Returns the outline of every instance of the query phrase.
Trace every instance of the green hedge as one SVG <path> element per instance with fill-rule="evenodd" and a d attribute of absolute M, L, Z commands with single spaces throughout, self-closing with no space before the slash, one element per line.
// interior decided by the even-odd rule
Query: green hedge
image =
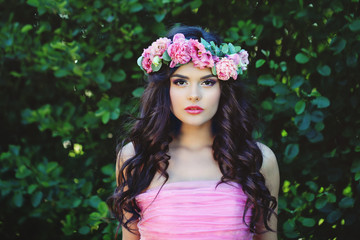
<path fill-rule="evenodd" d="M 262 123 L 255 136 L 272 148 L 278 157 L 281 175 L 281 187 L 279 203 L 279 239 L 351 239 L 358 234 L 355 227 L 360 225 L 359 194 L 360 190 L 359 87 L 360 21 L 358 0 L 346 1 L 335 0 L 313 1 L 296 0 L 280 1 L 221 1 L 148 0 L 110 1 L 26 0 L 10 1 L 0 0 L 0 45 L 1 49 L 0 72 L 1 139 L 0 152 L 0 234 L 2 239 L 113 239 L 117 224 L 110 220 L 105 201 L 115 187 L 114 164 L 117 139 L 121 139 L 126 128 L 123 124 L 128 114 L 135 113 L 143 90 L 143 75 L 135 63 L 143 49 L 175 23 L 204 26 L 224 36 L 226 41 L 242 45 L 252 56 L 246 82 L 254 95 L 255 103 L 261 115 Z"/>

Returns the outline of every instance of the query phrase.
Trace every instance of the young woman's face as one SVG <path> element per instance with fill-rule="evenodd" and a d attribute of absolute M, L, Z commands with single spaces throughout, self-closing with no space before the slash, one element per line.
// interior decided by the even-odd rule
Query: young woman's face
<path fill-rule="evenodd" d="M 170 78 L 170 89 L 171 109 L 173 113 L 182 123 L 197 126 L 201 126 L 207 123 L 209 124 L 217 111 L 221 94 L 219 81 L 216 76 L 214 76 L 209 68 L 201 69 L 194 67 L 192 62 L 189 63 L 178 68 Z"/>

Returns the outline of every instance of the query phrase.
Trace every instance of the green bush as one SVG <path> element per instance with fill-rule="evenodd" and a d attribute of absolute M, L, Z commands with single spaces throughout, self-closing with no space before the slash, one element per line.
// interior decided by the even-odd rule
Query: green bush
<path fill-rule="evenodd" d="M 281 175 L 281 188 L 279 202 L 279 239 L 353 239 L 357 234 L 355 227 L 360 225 L 359 194 L 360 190 L 359 89 L 360 20 L 358 0 L 289 1 L 215 1 L 155 0 L 108 1 L 28 0 L 10 1 L 0 0 L 0 45 L 1 49 L 0 72 L 1 139 L 0 200 L 0 230 L 2 239 L 70 239 L 114 239 L 117 224 L 110 220 L 105 201 L 115 187 L 114 164 L 117 139 L 121 139 L 126 128 L 123 124 L 129 114 L 136 113 L 139 98 L 143 90 L 143 75 L 135 62 L 143 49 L 175 23 L 204 26 L 224 36 L 226 41 L 235 43 L 250 51 L 251 61 L 246 82 L 253 95 L 262 120 L 259 131 L 253 134 L 273 149 L 278 158 Z"/>

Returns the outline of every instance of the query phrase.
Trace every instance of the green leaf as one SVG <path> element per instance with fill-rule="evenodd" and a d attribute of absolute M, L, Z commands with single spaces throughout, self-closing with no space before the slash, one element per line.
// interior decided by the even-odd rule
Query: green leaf
<path fill-rule="evenodd" d="M 326 219 L 328 223 L 329 222 L 331 224 L 335 223 L 341 216 L 342 214 L 340 210 L 338 209 L 337 209 L 333 211 L 329 214 L 328 215 Z"/>
<path fill-rule="evenodd" d="M 350 208 L 354 207 L 355 200 L 353 198 L 349 197 L 344 197 L 339 203 L 339 207 L 342 208 Z"/>
<path fill-rule="evenodd" d="M 358 160 L 354 160 L 356 161 L 353 161 L 351 168 L 351 172 L 354 173 L 360 172 L 360 161 Z"/>
<path fill-rule="evenodd" d="M 102 200 L 97 196 L 93 196 L 87 201 L 89 201 L 89 205 L 92 207 L 97 209 L 100 202 L 102 202 Z"/>
<path fill-rule="evenodd" d="M 27 0 L 27 4 L 34 7 L 38 7 L 39 5 L 39 0 Z"/>
<path fill-rule="evenodd" d="M 273 92 L 279 95 L 285 95 L 291 92 L 289 90 L 284 84 L 280 83 L 277 84 L 273 87 L 271 89 Z"/>
<path fill-rule="evenodd" d="M 138 87 L 140 88 L 136 88 L 132 93 L 132 95 L 135 97 L 139 97 L 137 98 L 141 97 L 145 89 L 142 87 Z"/>
<path fill-rule="evenodd" d="M 224 44 L 222 47 L 221 51 L 225 54 L 227 54 L 229 50 L 229 48 L 227 44 Z"/>
<path fill-rule="evenodd" d="M 21 207 L 23 204 L 23 196 L 21 192 L 15 192 L 13 199 L 13 203 L 14 203 L 16 207 Z"/>
<path fill-rule="evenodd" d="M 62 68 L 58 69 L 57 72 L 56 70 L 54 74 L 57 78 L 61 78 L 67 76 L 69 73 L 70 72 L 65 69 Z"/>
<path fill-rule="evenodd" d="M 124 70 L 120 69 L 113 75 L 111 80 L 114 82 L 121 82 L 125 80 L 126 78 L 126 74 Z"/>
<path fill-rule="evenodd" d="M 271 56 L 270 55 L 270 51 L 268 50 L 263 50 L 262 48 L 261 52 L 267 57 Z"/>
<path fill-rule="evenodd" d="M 331 73 L 331 68 L 327 65 L 319 65 L 317 68 L 318 73 L 322 75 L 323 76 L 329 76 Z"/>
<path fill-rule="evenodd" d="M 106 111 L 105 111 L 102 116 L 101 119 L 103 124 L 107 124 L 109 122 L 110 118 L 110 112 Z"/>
<path fill-rule="evenodd" d="M 267 61 L 263 59 L 258 59 L 255 64 L 256 69 L 257 68 L 259 68 Z"/>
<path fill-rule="evenodd" d="M 137 60 L 137 64 L 143 71 L 142 62 L 143 58 L 141 55 Z M 167 52 L 166 51 L 166 53 L 167 53 Z M 164 54 L 165 54 L 165 53 L 164 52 Z"/>
<path fill-rule="evenodd" d="M 325 108 L 329 106 L 330 104 L 330 100 L 327 98 L 323 96 L 318 96 L 320 97 L 317 97 L 310 102 L 315 105 L 319 108 Z"/>
<path fill-rule="evenodd" d="M 275 28 L 281 28 L 283 25 L 283 20 L 278 16 L 273 16 L 272 19 L 272 23 Z"/>
<path fill-rule="evenodd" d="M 164 61 L 170 62 L 171 61 L 171 57 L 169 55 L 167 51 L 164 52 L 162 57 Z"/>
<path fill-rule="evenodd" d="M 159 23 L 165 18 L 166 14 L 166 11 L 165 13 L 159 14 L 155 14 L 154 16 L 155 20 Z"/>
<path fill-rule="evenodd" d="M 316 221 L 312 218 L 310 218 L 300 217 L 299 220 L 302 224 L 303 226 L 308 227 L 313 227 L 316 223 Z"/>
<path fill-rule="evenodd" d="M 287 65 L 285 61 L 281 61 L 283 62 L 279 62 L 281 63 L 279 64 L 281 69 L 281 71 L 285 72 L 287 69 Z"/>
<path fill-rule="evenodd" d="M 318 186 L 315 182 L 311 181 L 308 181 L 305 183 L 310 189 L 311 190 L 314 192 L 316 192 L 318 190 Z"/>
<path fill-rule="evenodd" d="M 41 202 L 41 201 L 43 197 L 43 193 L 41 191 L 37 191 L 36 193 L 32 195 L 31 200 L 31 204 L 32 202 L 33 207 L 38 207 Z"/>
<path fill-rule="evenodd" d="M 86 182 L 82 188 L 81 189 L 81 193 L 86 196 L 89 196 L 92 190 L 93 186 L 91 182 Z"/>
<path fill-rule="evenodd" d="M 357 31 L 359 31 L 360 29 L 360 19 L 358 19 L 354 21 L 349 25 L 349 29 L 354 32 Z"/>
<path fill-rule="evenodd" d="M 294 218 L 287 220 L 283 225 L 283 227 L 284 233 L 287 238 L 296 238 L 300 235 L 296 232 L 295 231 L 295 218 Z"/>
<path fill-rule="evenodd" d="M 276 83 L 272 75 L 268 74 L 264 75 L 261 75 L 258 79 L 258 83 L 259 85 L 268 86 L 274 86 Z"/>
<path fill-rule="evenodd" d="M 85 235 L 89 233 L 90 232 L 90 228 L 87 226 L 83 226 L 79 229 L 79 233 L 83 235 Z"/>
<path fill-rule="evenodd" d="M 315 204 L 315 208 L 318 209 L 322 209 L 327 204 L 328 200 L 326 196 L 322 196 L 316 200 Z"/>
<path fill-rule="evenodd" d="M 295 228 L 295 223 L 294 219 L 290 219 L 286 221 L 283 225 L 284 232 L 285 231 L 293 231 Z"/>
<path fill-rule="evenodd" d="M 297 75 L 293 77 L 292 77 L 290 81 L 290 85 L 291 89 L 295 89 L 300 87 L 304 82 L 305 81 L 304 77 Z"/>
<path fill-rule="evenodd" d="M 26 24 L 26 25 L 22 27 L 21 32 L 22 33 L 26 33 L 32 29 L 33 28 L 32 25 L 28 24 Z"/>
<path fill-rule="evenodd" d="M 334 54 L 337 54 L 341 52 L 345 47 L 347 43 L 348 42 L 344 39 L 340 37 L 335 37 L 330 43 L 330 49 L 334 51 Z"/>
<path fill-rule="evenodd" d="M 231 43 L 228 44 L 229 50 L 229 54 L 233 54 L 236 53 L 236 50 L 233 44 Z"/>
<path fill-rule="evenodd" d="M 31 175 L 32 171 L 28 169 L 25 165 L 21 165 L 17 170 L 15 176 L 15 177 L 19 179 L 23 179 L 30 175 Z"/>
<path fill-rule="evenodd" d="M 317 110 L 311 113 L 311 119 L 312 121 L 317 123 L 323 121 L 324 117 L 324 115 L 321 111 Z"/>
<path fill-rule="evenodd" d="M 332 193 L 328 192 L 327 195 L 328 202 L 332 203 L 336 202 L 336 195 Z"/>
<path fill-rule="evenodd" d="M 213 75 L 216 76 L 217 74 L 216 70 L 216 66 L 214 65 L 211 69 Z"/>
<path fill-rule="evenodd" d="M 202 4 L 202 0 L 194 0 L 190 2 L 190 5 L 191 9 L 195 9 L 199 8 Z"/>
<path fill-rule="evenodd" d="M 115 171 L 113 164 L 109 164 L 107 165 L 106 165 L 101 168 L 101 172 L 106 175 L 111 176 L 112 176 Z"/>
<path fill-rule="evenodd" d="M 299 145 L 297 144 L 288 144 L 285 149 L 285 150 L 284 154 L 287 159 L 287 163 L 292 162 L 292 161 L 299 153 Z"/>
<path fill-rule="evenodd" d="M 159 71 L 160 70 L 162 66 L 162 62 L 160 62 L 156 65 L 152 63 L 151 66 L 152 70 L 155 72 Z"/>
<path fill-rule="evenodd" d="M 28 188 L 27 193 L 30 194 L 31 194 L 37 189 L 38 185 L 34 184 L 32 184 L 28 186 Z"/>
<path fill-rule="evenodd" d="M 139 3 L 134 3 L 136 4 L 133 4 L 130 8 L 129 12 L 132 13 L 138 12 L 142 10 L 143 9 L 143 5 Z"/>
<path fill-rule="evenodd" d="M 356 180 L 354 181 L 359 181 L 360 179 L 360 172 L 357 172 L 355 175 L 354 179 Z"/>
<path fill-rule="evenodd" d="M 309 202 L 311 202 L 315 199 L 315 195 L 312 193 L 305 193 L 304 195 L 305 199 Z"/>
<path fill-rule="evenodd" d="M 297 102 L 294 109 L 296 113 L 297 114 L 299 115 L 303 113 L 305 109 L 306 105 L 305 101 L 303 100 L 301 100 Z"/>
<path fill-rule="evenodd" d="M 298 124 L 299 130 L 305 130 L 309 128 L 311 121 L 311 115 L 307 113 L 306 113 L 302 116 L 300 116 L 301 118 L 299 126 Z"/>
<path fill-rule="evenodd" d="M 308 56 L 303 53 L 298 53 L 295 57 L 296 62 L 301 63 L 299 64 L 304 64 L 308 62 L 310 60 Z"/>
<path fill-rule="evenodd" d="M 266 100 L 264 101 L 263 101 L 261 105 L 263 109 L 268 110 L 272 110 L 273 107 L 271 102 Z"/>

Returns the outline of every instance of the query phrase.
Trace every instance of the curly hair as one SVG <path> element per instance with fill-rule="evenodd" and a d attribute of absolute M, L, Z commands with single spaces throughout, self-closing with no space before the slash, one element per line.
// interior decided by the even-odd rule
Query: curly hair
<path fill-rule="evenodd" d="M 169 177 L 167 170 L 170 158 L 168 154 L 170 143 L 179 130 L 181 123 L 171 112 L 170 108 L 171 104 L 169 92 L 170 86 L 169 78 L 176 69 L 171 69 L 164 65 L 160 71 L 148 75 L 148 84 L 141 99 L 140 115 L 126 141 L 133 143 L 135 154 L 124 162 L 118 172 L 117 187 L 114 193 L 107 201 L 110 209 L 121 225 L 131 232 L 130 224 L 139 219 L 141 211 L 134 198 L 148 188 L 156 173 L 160 173 L 165 179 L 164 185 Z M 260 171 L 263 160 L 261 151 L 252 136 L 256 114 L 253 107 L 249 103 L 245 95 L 244 87 L 240 80 L 236 81 L 220 81 L 221 95 L 218 110 L 212 121 L 212 127 L 214 136 L 213 147 L 213 157 L 218 164 L 222 175 L 220 182 L 235 182 L 240 184 L 247 197 L 243 219 L 245 223 L 245 216 L 247 211 L 253 211 L 249 227 L 252 232 L 257 232 L 255 228 L 256 223 L 262 219 L 266 229 L 272 231 L 268 223 L 272 214 L 276 215 L 275 210 L 277 202 L 265 185 L 265 180 Z M 183 33 L 187 39 L 197 39 L 204 38 L 207 42 L 214 41 L 218 46 L 222 42 L 219 37 L 198 27 L 181 26 L 171 30 L 167 37 L 172 38 L 177 33 Z M 128 219 L 124 217 L 126 211 L 132 217 Z M 119 146 L 118 151 L 122 151 Z"/>

